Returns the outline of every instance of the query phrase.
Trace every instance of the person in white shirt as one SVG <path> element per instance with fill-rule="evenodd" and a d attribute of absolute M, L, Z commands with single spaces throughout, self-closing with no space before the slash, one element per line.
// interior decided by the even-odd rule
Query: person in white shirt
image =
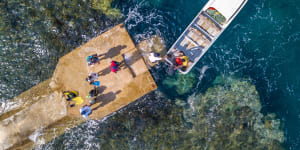
<path fill-rule="evenodd" d="M 153 63 L 155 63 L 162 60 L 162 58 L 161 58 L 159 53 L 150 53 L 149 56 L 149 61 Z"/>
<path fill-rule="evenodd" d="M 98 79 L 98 74 L 96 73 L 93 73 L 89 74 L 89 75 L 86 79 L 87 82 L 92 83 L 96 80 Z"/>

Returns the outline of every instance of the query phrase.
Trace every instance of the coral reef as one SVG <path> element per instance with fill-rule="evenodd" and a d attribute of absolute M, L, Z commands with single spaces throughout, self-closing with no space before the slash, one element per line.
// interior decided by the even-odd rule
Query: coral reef
<path fill-rule="evenodd" d="M 245 80 L 240 80 L 233 78 L 228 78 L 218 77 L 214 83 L 217 84 L 213 87 L 208 89 L 204 95 L 197 95 L 192 106 L 194 111 L 189 111 L 185 113 L 185 116 L 193 125 L 192 129 L 188 131 L 192 138 L 193 143 L 197 143 L 196 147 L 202 148 L 206 147 L 209 149 L 281 149 L 280 144 L 284 139 L 284 133 L 279 129 L 280 125 L 280 121 L 275 119 L 274 114 L 270 114 L 264 117 L 260 112 L 261 106 L 258 94 L 255 87 Z M 202 140 L 202 144 L 197 142 Z"/>
<path fill-rule="evenodd" d="M 177 93 L 177 94 L 181 95 L 188 94 L 186 93 L 191 92 L 192 88 L 194 88 L 194 86 L 196 82 L 196 76 L 194 72 L 192 72 L 186 75 L 183 75 L 177 72 L 176 71 L 175 76 L 169 77 L 168 77 L 163 81 L 163 85 L 167 87 L 165 88 L 170 88 L 170 89 L 174 88 Z"/>
<path fill-rule="evenodd" d="M 121 18 L 122 16 L 122 15 L 119 9 L 113 8 L 112 9 L 111 4 L 113 0 L 90 0 L 92 5 L 92 8 L 98 10 L 102 11 L 105 15 L 110 16 L 116 18 Z"/>

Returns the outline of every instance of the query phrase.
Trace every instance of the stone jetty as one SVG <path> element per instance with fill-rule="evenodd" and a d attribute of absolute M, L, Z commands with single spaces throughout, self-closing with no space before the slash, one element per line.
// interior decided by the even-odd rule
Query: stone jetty
<path fill-rule="evenodd" d="M 83 105 L 88 104 L 91 99 L 87 98 L 89 91 L 94 88 L 84 79 L 91 73 L 94 72 L 99 74 L 100 85 L 99 89 L 101 93 L 96 99 L 96 103 L 92 105 L 93 112 L 88 119 L 101 119 L 117 111 L 157 88 L 156 84 L 152 77 L 142 56 L 136 47 L 123 24 L 120 24 L 86 43 L 61 58 L 58 63 L 55 71 L 52 77 L 29 90 L 16 97 L 13 101 L 19 104 L 19 106 L 0 115 L 0 149 L 29 149 L 33 147 L 35 143 L 45 143 L 50 141 L 54 138 L 61 135 L 70 129 L 86 121 L 80 114 L 79 110 Z M 79 92 L 79 97 L 84 98 L 84 103 L 74 107 L 69 107 L 72 102 L 67 102 L 63 96 L 62 92 L 67 90 L 75 90 Z M 88 66 L 86 60 L 87 56 L 98 53 L 96 54 L 101 54 L 100 63 L 93 66 Z M 121 63 L 121 70 L 117 73 L 110 72 L 110 62 L 113 60 Z"/>

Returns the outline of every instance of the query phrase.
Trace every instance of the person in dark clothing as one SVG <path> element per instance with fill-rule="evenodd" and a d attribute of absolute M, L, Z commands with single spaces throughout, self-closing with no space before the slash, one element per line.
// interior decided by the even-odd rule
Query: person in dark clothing
<path fill-rule="evenodd" d="M 88 66 L 93 65 L 97 63 L 100 63 L 100 61 L 99 57 L 103 55 L 100 55 L 94 54 L 89 56 L 88 55 L 87 60 Z"/>
<path fill-rule="evenodd" d="M 98 96 L 100 94 L 97 88 L 92 89 L 89 93 L 89 96 L 88 97 L 90 98 Z"/>
<path fill-rule="evenodd" d="M 67 101 L 70 101 L 74 98 L 78 96 L 78 92 L 76 91 L 64 91 L 63 93 L 66 98 Z"/>

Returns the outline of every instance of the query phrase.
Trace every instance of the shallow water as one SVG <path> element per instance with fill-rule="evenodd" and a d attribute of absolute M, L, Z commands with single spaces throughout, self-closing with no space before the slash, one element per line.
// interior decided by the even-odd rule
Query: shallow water
<path fill-rule="evenodd" d="M 92 38 L 103 32 L 108 28 L 118 24 L 120 20 L 106 17 L 101 11 L 93 9 L 89 1 L 73 1 L 69 0 L 63 1 L 57 1 L 47 0 L 43 1 L 27 0 L 16 1 L 14 0 L 9 0 L 5 1 L 0 1 L 0 47 L 1 51 L 0 56 L 0 63 L 1 67 L 0 78 L 0 93 L 1 101 L 6 101 L 44 80 L 48 79 L 52 74 L 58 60 L 63 55 Z"/>
<path fill-rule="evenodd" d="M 106 125 L 118 125 L 118 118 L 123 115 L 131 115 L 135 118 L 141 117 L 139 111 L 149 111 L 144 117 L 151 122 L 158 123 L 171 121 L 166 118 L 156 117 L 156 112 L 163 109 L 170 113 L 174 109 L 180 113 L 180 108 L 174 105 L 174 99 L 179 98 L 185 100 L 194 93 L 205 92 L 217 75 L 232 75 L 251 80 L 259 92 L 263 114 L 274 113 L 281 120 L 286 139 L 283 144 L 285 148 L 295 150 L 300 149 L 300 113 L 298 108 L 300 104 L 300 78 L 299 74 L 300 54 L 300 1 L 294 0 L 249 0 L 248 3 L 228 28 L 195 67 L 201 69 L 204 65 L 209 67 L 200 81 L 198 70 L 194 69 L 195 79 L 194 88 L 183 94 L 174 92 L 174 87 L 170 89 L 163 84 L 165 77 L 162 65 L 151 71 L 158 83 L 160 90 L 166 95 L 160 96 L 152 94 L 141 100 L 142 105 L 132 105 L 115 116 L 104 121 L 90 121 L 70 131 L 63 136 L 41 147 L 41 149 L 51 149 L 62 148 L 66 149 L 87 148 L 99 148 L 105 137 L 98 137 L 96 133 L 103 133 Z M 94 10 L 84 1 L 71 5 L 71 1 L 63 1 L 67 4 L 60 4 L 60 1 L 55 1 L 56 5 L 52 7 L 53 1 L 22 3 L 13 1 L 5 2 L 0 2 L 0 40 L 0 61 L 1 65 L 0 80 L 0 93 L 1 101 L 7 101 L 27 89 L 51 76 L 58 58 L 88 40 L 103 32 L 108 28 L 124 20 L 127 29 L 136 43 L 153 35 L 159 34 L 165 42 L 168 49 L 207 1 L 201 0 L 192 0 L 188 1 L 180 0 L 115 0 L 113 6 L 120 9 L 124 16 L 118 20 L 108 18 L 99 11 Z M 149 128 L 146 121 L 141 120 L 140 124 L 136 124 L 135 128 L 131 129 L 133 133 L 138 132 L 139 127 Z M 112 128 L 109 134 L 113 134 L 119 137 L 124 129 L 116 129 Z M 127 141 L 128 145 L 134 145 L 135 141 Z M 62 8 L 70 8 L 65 11 L 56 11 Z M 166 99 L 173 99 L 169 104 Z M 179 80 L 179 84 L 187 81 Z M 151 99 L 149 103 L 143 101 Z M 146 147 L 151 150 L 155 147 Z M 117 137 L 115 143 L 118 143 Z"/>

